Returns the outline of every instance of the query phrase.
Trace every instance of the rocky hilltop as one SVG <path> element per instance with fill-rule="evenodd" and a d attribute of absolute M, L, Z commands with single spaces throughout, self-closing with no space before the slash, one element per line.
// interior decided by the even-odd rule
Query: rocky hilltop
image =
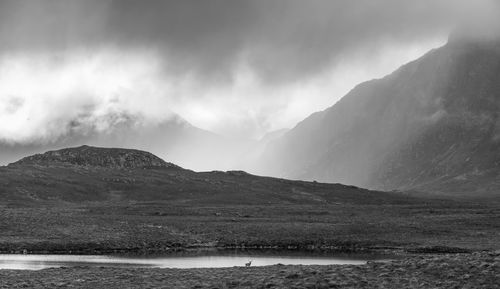
<path fill-rule="evenodd" d="M 116 148 L 103 148 L 84 145 L 83 146 L 52 151 L 47 152 L 42 154 L 38 154 L 26 157 L 10 165 L 34 165 L 47 166 L 59 164 L 66 164 L 79 166 L 99 167 L 117 169 L 130 169 L 156 167 L 179 167 L 171 163 L 166 162 L 160 158 L 151 153 L 139 150 Z"/>

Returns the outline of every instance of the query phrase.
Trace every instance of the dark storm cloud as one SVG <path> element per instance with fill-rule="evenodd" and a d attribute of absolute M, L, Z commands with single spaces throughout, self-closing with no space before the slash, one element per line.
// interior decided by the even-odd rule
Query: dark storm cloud
<path fill-rule="evenodd" d="M 413 42 L 444 34 L 463 14 L 473 17 L 492 9 L 495 1 L 417 0 L 342 0 L 250 0 L 246 1 L 230 0 L 143 0 L 1 0 L 0 5 L 0 48 L 5 52 L 32 50 L 39 51 L 53 51 L 104 45 L 115 45 L 125 49 L 141 47 L 158 50 L 164 57 L 166 68 L 178 73 L 191 72 L 202 79 L 218 77 L 228 80 L 235 66 L 244 61 L 266 82 L 290 80 L 312 75 L 331 65 L 343 55 L 361 50 L 374 52 L 383 45 Z"/>

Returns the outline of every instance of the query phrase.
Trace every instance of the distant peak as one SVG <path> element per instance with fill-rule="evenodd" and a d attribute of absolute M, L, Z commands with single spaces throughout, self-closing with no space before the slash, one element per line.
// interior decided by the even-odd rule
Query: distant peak
<path fill-rule="evenodd" d="M 153 154 L 145 151 L 131 149 L 94 147 L 86 145 L 82 146 L 51 151 L 42 154 L 38 154 L 26 157 L 12 164 L 15 165 L 32 164 L 37 165 L 48 166 L 58 164 L 67 164 L 81 166 L 112 168 L 118 169 L 123 168 L 131 169 L 136 168 L 161 167 L 168 168 L 181 168 L 173 164 L 166 162 Z"/>

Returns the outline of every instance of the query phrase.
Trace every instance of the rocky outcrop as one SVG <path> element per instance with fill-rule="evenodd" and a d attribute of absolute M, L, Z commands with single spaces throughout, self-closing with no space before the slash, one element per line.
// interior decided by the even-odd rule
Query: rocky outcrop
<path fill-rule="evenodd" d="M 149 167 L 181 168 L 173 164 L 166 162 L 160 158 L 148 152 L 138 150 L 117 148 L 107 148 L 93 147 L 84 145 L 79 147 L 62 149 L 34 155 L 26 157 L 10 165 L 34 165 L 47 166 L 59 164 L 66 164 L 78 166 L 99 167 L 105 168 L 120 169 L 151 168 Z"/>

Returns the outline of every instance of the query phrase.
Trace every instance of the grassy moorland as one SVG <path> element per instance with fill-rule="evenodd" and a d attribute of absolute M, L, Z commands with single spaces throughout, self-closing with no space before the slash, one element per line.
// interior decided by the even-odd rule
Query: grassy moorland
<path fill-rule="evenodd" d="M 124 203 L 113 203 L 41 207 L 14 207 L 6 206 L 1 209 L 0 226 L 2 233 L 0 237 L 0 247 L 2 251 L 66 251 L 95 253 L 115 250 L 132 251 L 179 249 L 190 247 L 261 247 L 274 247 L 300 249 L 320 248 L 346 251 L 389 247 L 413 250 L 436 246 L 472 249 L 497 249 L 500 243 L 500 209 L 490 204 L 447 204 L 355 205 L 351 204 L 297 205 L 272 205 L 192 206 L 169 202 L 153 203 L 139 202 L 134 204 Z"/>
<path fill-rule="evenodd" d="M 167 164 L 163 167 L 115 168 L 87 165 L 83 166 L 65 162 L 38 163 L 22 161 L 0 169 L 0 250 L 6 252 L 27 250 L 34 252 L 75 252 L 94 253 L 116 251 L 159 251 L 198 247 L 268 247 L 298 249 L 318 248 L 345 251 L 388 248 L 415 251 L 457 251 L 498 248 L 500 241 L 500 202 L 494 199 L 484 200 L 463 199 L 458 201 L 425 197 L 420 198 L 399 193 L 376 192 L 345 185 L 295 181 L 255 176 L 241 172 L 214 172 L 198 173 Z"/>
<path fill-rule="evenodd" d="M 3 252 L 27 250 L 41 252 L 67 251 L 93 253 L 114 251 L 138 251 L 180 249 L 191 247 L 274 247 L 298 249 L 324 248 L 344 251 L 383 248 L 418 250 L 436 246 L 469 249 L 497 249 L 500 243 L 500 209 L 490 204 L 397 204 L 381 205 L 328 204 L 318 205 L 268 205 L 196 206 L 179 204 L 175 202 L 138 202 L 134 203 L 114 203 L 37 207 L 2 207 L 0 215 L 0 247 Z"/>
<path fill-rule="evenodd" d="M 500 248 L 500 198 L 481 199 L 477 198 L 454 200 L 392 192 L 377 192 L 344 185 L 295 181 L 255 176 L 242 172 L 212 172 L 198 173 L 165 163 L 158 166 L 110 167 L 100 165 L 110 160 L 83 161 L 75 148 L 78 162 L 52 160 L 40 162 L 35 158 L 0 168 L 0 252 L 60 253 L 90 253 L 131 252 L 150 253 L 193 248 L 266 248 L 300 250 L 317 249 L 340 252 L 389 250 L 406 255 L 406 259 L 381 265 L 308 267 L 304 266 L 274 266 L 267 268 L 244 268 L 189 270 L 76 268 L 43 270 L 27 277 L 24 272 L 0 271 L 1 286 L 8 288 L 25 285 L 36 288 L 71 287 L 92 288 L 93 280 L 110 286 L 145 288 L 169 287 L 204 288 L 258 287 L 301 288 L 345 287 L 386 288 L 389 281 L 401 285 L 392 288 L 411 287 L 408 282 L 420 282 L 429 288 L 442 286 L 452 288 L 457 284 L 473 284 L 469 288 L 487 288 L 499 283 L 500 275 L 492 273 L 498 269 L 498 254 L 493 253 Z M 480 277 L 464 279 L 471 272 L 476 272 Z"/>

